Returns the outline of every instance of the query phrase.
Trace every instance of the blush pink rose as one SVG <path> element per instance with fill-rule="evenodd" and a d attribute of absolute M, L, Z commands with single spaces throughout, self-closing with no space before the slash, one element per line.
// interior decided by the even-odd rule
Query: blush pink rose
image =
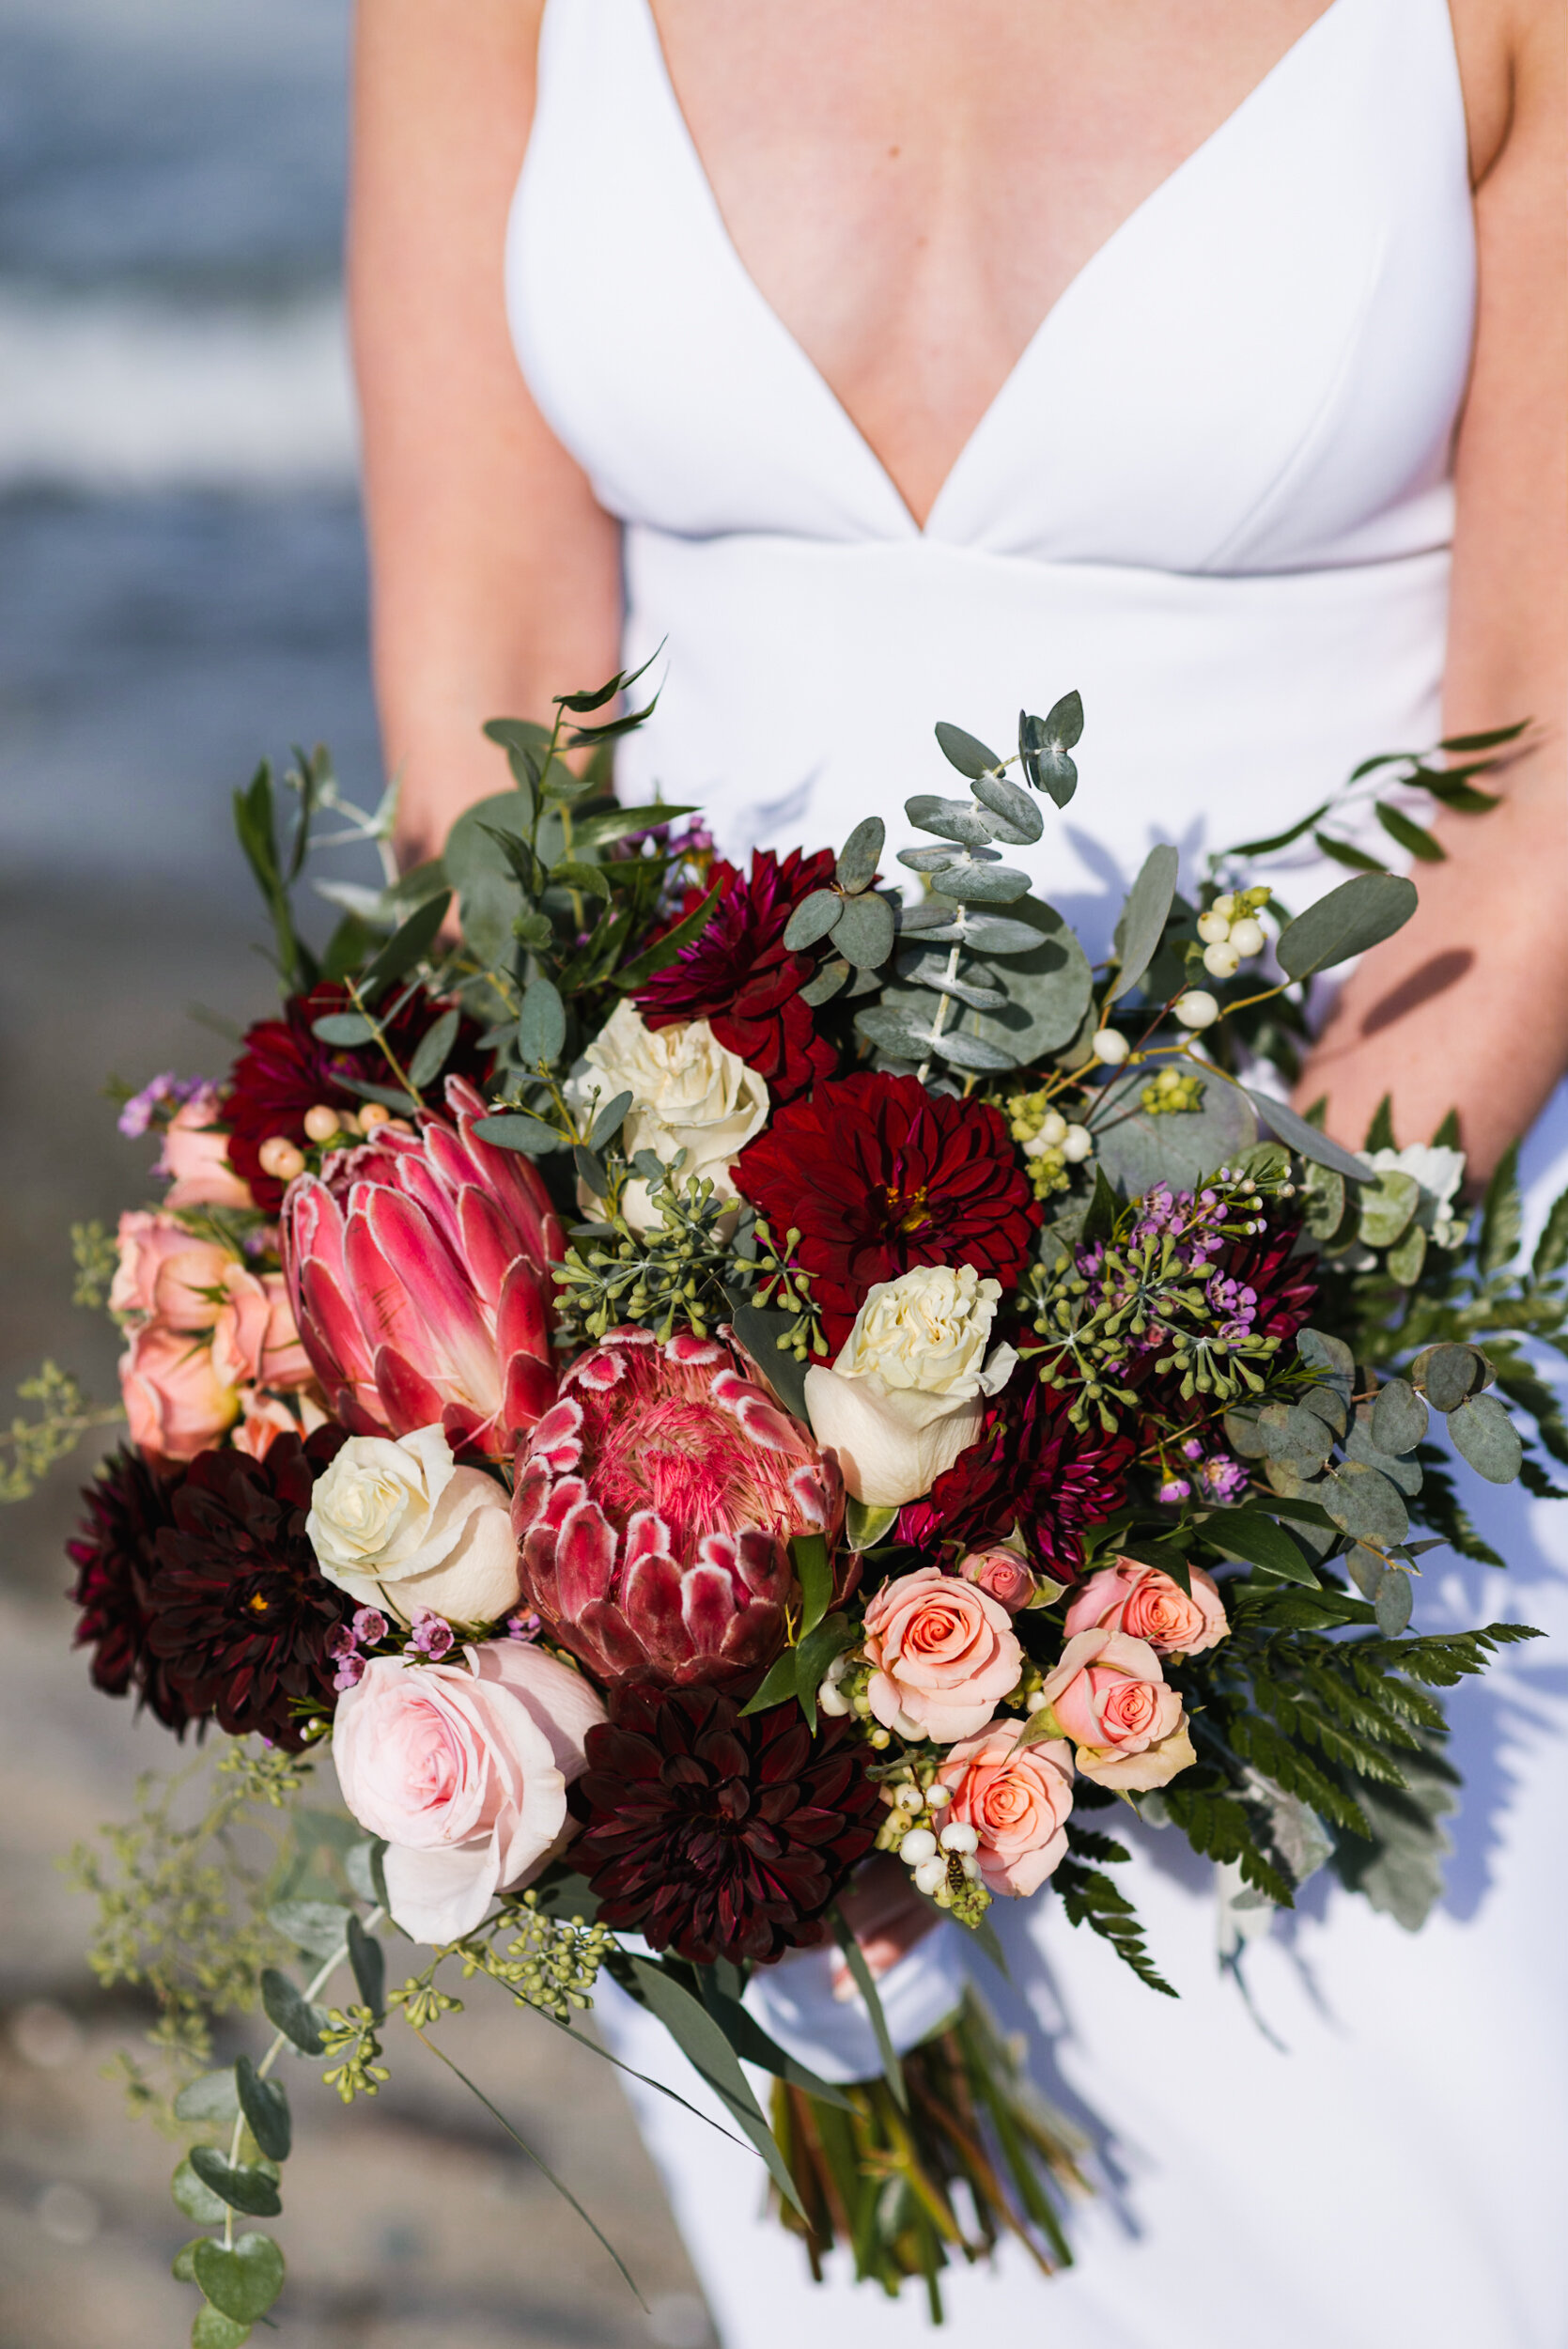
<path fill-rule="evenodd" d="M 199 1336 L 156 1320 L 135 1330 L 118 1366 L 122 1398 L 132 1442 L 143 1452 L 166 1460 L 187 1460 L 211 1446 L 239 1415 L 240 1404 L 235 1389 L 217 1375 L 210 1346 Z"/>
<path fill-rule="evenodd" d="M 929 1565 L 889 1581 L 871 1598 L 864 1619 L 865 1649 L 874 1670 L 866 1690 L 872 1712 L 882 1725 L 906 1736 L 929 1738 L 943 1744 L 973 1735 L 990 1720 L 998 1702 L 1017 1685 L 1024 1658 L 1005 1607 L 978 1586 Z"/>
<path fill-rule="evenodd" d="M 500 1640 L 466 1648 L 459 1662 L 411 1663 L 398 1657 L 372 1657 L 357 1684 L 341 1696 L 334 1718 L 333 1752 L 344 1801 L 367 1832 L 386 1839 L 385 1875 L 392 1917 L 416 1939 L 441 1945 L 477 1927 L 496 1895 L 524 1886 L 565 1845 L 575 1829 L 567 1807 L 567 1788 L 583 1769 L 586 1731 L 607 1718 L 599 1697 L 582 1675 L 533 1646 Z"/>
<path fill-rule="evenodd" d="M 296 1390 L 287 1398 L 251 1387 L 239 1389 L 240 1419 L 231 1438 L 233 1448 L 262 1461 L 280 1434 L 293 1434 L 304 1439 L 326 1423 L 326 1414 L 312 1394 Z"/>
<path fill-rule="evenodd" d="M 1057 1666 L 1042 1684 L 1036 1719 L 1047 1714 L 1043 1726 L 1074 1741 L 1078 1769 L 1097 1783 L 1136 1792 L 1159 1787 L 1195 1760 L 1180 1695 L 1164 1682 L 1160 1659 L 1149 1643 L 1124 1634 L 1094 1628 L 1070 1639 Z"/>
<path fill-rule="evenodd" d="M 1066 1612 L 1064 1628 L 1069 1639 L 1090 1628 L 1124 1633 L 1145 1642 L 1160 1655 L 1198 1654 L 1214 1646 L 1229 1633 L 1228 1618 L 1216 1583 L 1202 1568 L 1189 1568 L 1190 1596 L 1162 1569 L 1122 1557 L 1113 1565 L 1096 1572 L 1082 1586 Z"/>
<path fill-rule="evenodd" d="M 990 1594 L 1012 1614 L 1026 1607 L 1036 1587 L 1034 1578 L 1025 1561 L 1014 1550 L 1001 1545 L 968 1553 L 959 1562 L 958 1574 Z"/>
<path fill-rule="evenodd" d="M 247 1185 L 228 1163 L 226 1134 L 210 1129 L 219 1111 L 219 1096 L 215 1088 L 207 1088 L 178 1109 L 165 1132 L 163 1150 L 156 1171 L 173 1178 L 164 1205 L 175 1209 L 214 1205 L 248 1210 L 256 1205 Z"/>
<path fill-rule="evenodd" d="M 121 1215 L 117 1235 L 118 1261 L 108 1300 L 112 1312 L 137 1319 L 155 1319 L 180 1330 L 210 1330 L 218 1315 L 221 1299 L 211 1293 L 223 1288 L 225 1272 L 237 1260 L 221 1245 L 191 1236 L 172 1216 L 137 1210 Z"/>
<path fill-rule="evenodd" d="M 1005 1722 L 954 1746 L 938 1773 L 953 1796 L 947 1817 L 972 1826 L 980 1839 L 975 1857 L 982 1881 L 994 1895 L 1019 1896 L 1032 1893 L 1056 1867 L 1067 1850 L 1065 1824 L 1073 1807 L 1073 1750 L 1066 1739 L 1052 1739 L 1019 1748 L 1017 1726 Z"/>
<path fill-rule="evenodd" d="M 235 1386 L 261 1385 L 278 1391 L 308 1385 L 315 1374 L 297 1334 L 285 1278 L 281 1273 L 256 1275 L 231 1259 L 223 1281 L 228 1299 L 217 1314 L 213 1333 L 213 1358 L 219 1375 Z"/>

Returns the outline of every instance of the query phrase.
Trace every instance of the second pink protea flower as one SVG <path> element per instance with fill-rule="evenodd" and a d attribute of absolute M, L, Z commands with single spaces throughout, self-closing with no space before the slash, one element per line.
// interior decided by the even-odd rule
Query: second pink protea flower
<path fill-rule="evenodd" d="M 525 1158 L 485 1143 L 474 1130 L 487 1106 L 467 1081 L 451 1077 L 444 1089 L 451 1121 L 427 1112 L 416 1134 L 381 1128 L 372 1143 L 330 1158 L 320 1177 L 303 1175 L 291 1185 L 285 1202 L 280 1244 L 299 1333 L 334 1417 L 355 1434 L 400 1436 L 440 1423 L 455 1450 L 474 1449 L 505 1460 L 553 1401 L 556 1384 L 549 1342 L 554 1290 L 549 1266 L 564 1252 L 564 1234 L 537 1172 Z"/>
<path fill-rule="evenodd" d="M 623 1327 L 576 1361 L 563 1379 L 561 1394 L 519 1455 L 513 1520 L 521 1543 L 524 1595 L 551 1630 L 608 1684 L 631 1676 L 679 1687 L 717 1680 L 768 1664 L 785 1641 L 785 1607 L 800 1597 L 788 1545 L 795 1534 L 822 1533 L 831 1549 L 841 1529 L 845 1498 L 837 1462 L 761 1387 L 744 1356 L 722 1341 L 682 1332 L 663 1345 L 645 1330 Z"/>

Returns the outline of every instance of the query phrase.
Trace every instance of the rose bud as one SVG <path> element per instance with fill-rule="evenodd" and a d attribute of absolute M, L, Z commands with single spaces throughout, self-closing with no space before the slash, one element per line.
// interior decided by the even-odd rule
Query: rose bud
<path fill-rule="evenodd" d="M 1072 1600 L 1063 1626 L 1069 1640 L 1091 1628 L 1119 1633 L 1144 1641 L 1159 1655 L 1192 1655 L 1211 1648 L 1229 1633 L 1228 1618 L 1216 1583 L 1202 1568 L 1189 1568 L 1190 1596 L 1162 1569 L 1122 1557 L 1114 1564 L 1091 1576 Z"/>
<path fill-rule="evenodd" d="M 962 1578 L 976 1584 L 999 1601 L 1011 1614 L 1023 1610 L 1037 1589 L 1035 1579 L 1024 1559 L 1015 1550 L 1001 1544 L 967 1553 L 959 1562 L 958 1572 Z"/>

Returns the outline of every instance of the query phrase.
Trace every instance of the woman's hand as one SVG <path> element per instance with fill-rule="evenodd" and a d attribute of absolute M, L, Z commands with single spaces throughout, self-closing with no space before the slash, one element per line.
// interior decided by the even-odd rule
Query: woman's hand
<path fill-rule="evenodd" d="M 852 1890 L 845 1895 L 840 1905 L 874 1979 L 879 1979 L 935 1927 L 939 1916 L 915 1890 L 908 1871 L 888 1853 L 876 1856 L 859 1875 Z M 855 1995 L 855 1983 L 842 1955 L 835 1962 L 832 1976 L 833 1996 L 844 2001 Z"/>

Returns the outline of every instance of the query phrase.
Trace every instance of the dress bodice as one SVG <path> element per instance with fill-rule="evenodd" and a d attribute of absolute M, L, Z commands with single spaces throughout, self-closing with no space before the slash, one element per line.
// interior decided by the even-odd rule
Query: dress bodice
<path fill-rule="evenodd" d="M 951 717 L 1004 746 L 1020 701 L 1041 709 L 1076 685 L 1088 708 L 1077 842 L 1060 828 L 1035 856 L 1041 884 L 1079 911 L 1159 833 L 1190 849 L 1257 829 L 1257 810 L 1305 805 L 1367 752 L 1433 738 L 1444 638 L 1453 429 L 1468 366 L 1475 274 L 1464 117 L 1446 0 L 1335 0 L 1243 103 L 1116 229 L 1053 305 L 961 453 L 922 530 L 824 379 L 751 279 L 730 239 L 672 88 L 648 0 L 547 0 L 534 132 L 510 220 L 506 286 L 514 340 L 540 409 L 626 530 L 629 655 L 665 646 L 669 678 L 654 723 L 626 749 L 623 781 L 707 801 L 728 844 L 838 837 L 850 809 L 883 813 L 897 846 L 907 793 L 940 782 L 931 723 Z"/>

